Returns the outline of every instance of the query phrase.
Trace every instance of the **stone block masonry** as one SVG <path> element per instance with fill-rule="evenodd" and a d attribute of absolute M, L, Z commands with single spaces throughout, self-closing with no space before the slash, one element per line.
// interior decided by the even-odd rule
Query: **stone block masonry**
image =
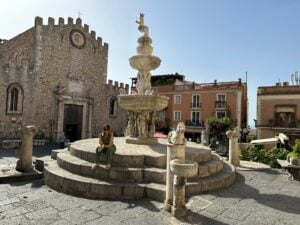
<path fill-rule="evenodd" d="M 0 43 L 0 121 L 8 121 L 13 118 L 20 119 L 35 125 L 45 133 L 46 137 L 55 140 L 60 133 L 71 127 L 77 131 L 72 131 L 76 139 L 86 138 L 98 135 L 99 131 L 104 124 L 110 124 L 119 136 L 123 134 L 127 122 L 126 112 L 116 105 L 116 113 L 112 116 L 110 112 L 111 101 L 120 93 L 128 93 L 129 86 L 117 82 L 113 85 L 107 81 L 108 44 L 102 41 L 102 37 L 97 37 L 95 31 L 91 30 L 87 24 L 82 25 L 82 21 L 79 17 L 74 22 L 73 18 L 68 18 L 66 24 L 64 19 L 60 17 L 57 22 L 49 16 L 47 25 L 43 23 L 43 18 L 36 16 L 33 27 L 11 39 Z M 18 85 L 21 94 L 15 104 L 21 104 L 21 112 L 7 111 L 8 101 L 13 101 L 9 92 L 11 85 Z M 72 119 L 65 110 L 66 106 L 72 105 L 81 112 Z M 18 136 L 17 132 L 13 130 L 9 132 L 0 126 L 0 138 Z"/>

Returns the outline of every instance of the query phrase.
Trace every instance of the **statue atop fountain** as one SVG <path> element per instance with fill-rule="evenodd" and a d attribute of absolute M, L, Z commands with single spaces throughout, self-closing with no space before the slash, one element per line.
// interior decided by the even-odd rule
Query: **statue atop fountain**
<path fill-rule="evenodd" d="M 144 14 L 141 13 L 139 19 L 135 22 L 139 25 L 138 30 L 144 34 L 138 38 L 138 45 L 136 49 L 137 55 L 132 56 L 129 60 L 130 66 L 138 71 L 137 75 L 136 94 L 134 95 L 119 95 L 118 97 L 120 106 L 129 111 L 129 120 L 127 130 L 127 134 L 126 143 L 143 144 L 150 144 L 157 143 L 157 140 L 153 137 L 155 129 L 155 120 L 157 117 L 157 112 L 167 107 L 169 98 L 165 96 L 154 95 L 151 86 L 151 75 L 150 71 L 159 67 L 161 61 L 159 57 L 152 55 L 153 49 L 152 45 L 152 40 L 149 35 L 149 28 L 145 25 L 144 18 Z"/>

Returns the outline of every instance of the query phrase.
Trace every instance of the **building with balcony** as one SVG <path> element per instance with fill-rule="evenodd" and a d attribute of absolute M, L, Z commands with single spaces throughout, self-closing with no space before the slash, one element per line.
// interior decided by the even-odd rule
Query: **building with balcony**
<path fill-rule="evenodd" d="M 158 129 L 156 130 L 163 129 L 167 130 L 176 128 L 178 122 L 184 122 L 186 126 L 186 137 L 195 140 L 200 140 L 202 130 L 206 130 L 206 119 L 211 116 L 214 116 L 218 118 L 227 117 L 231 117 L 241 129 L 248 126 L 247 84 L 241 81 L 241 80 L 229 82 L 217 82 L 216 80 L 212 83 L 198 83 L 185 80 L 185 76 L 175 73 L 176 74 L 158 75 L 152 76 L 151 80 L 153 92 L 160 95 L 164 95 L 169 97 L 169 103 L 167 108 L 159 113 L 159 121 L 156 127 Z M 132 88 L 134 88 L 136 83 L 136 78 L 132 78 Z"/>
<path fill-rule="evenodd" d="M 260 139 L 270 138 L 282 133 L 286 134 L 289 138 L 290 142 L 293 143 L 296 138 L 300 138 L 300 85 L 289 85 L 287 81 L 282 83 L 278 83 L 274 86 L 268 86 L 258 87 L 257 94 L 257 119 L 256 123 L 257 133 L 257 138 Z"/>

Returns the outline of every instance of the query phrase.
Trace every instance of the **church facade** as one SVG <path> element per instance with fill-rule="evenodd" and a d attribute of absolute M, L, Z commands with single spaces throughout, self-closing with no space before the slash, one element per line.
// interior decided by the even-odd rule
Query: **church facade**
<path fill-rule="evenodd" d="M 0 40 L 0 139 L 18 137 L 17 126 L 12 125 L 14 121 L 23 121 L 27 123 L 36 125 L 45 137 L 55 141 L 63 131 L 71 141 L 87 138 L 96 137 L 104 124 L 109 124 L 117 135 L 123 135 L 127 122 L 126 112 L 118 106 L 117 95 L 129 93 L 129 85 L 112 81 L 107 79 L 108 44 L 102 43 L 102 39 L 93 31 L 89 31 L 89 25 L 83 24 L 79 17 L 75 22 L 70 17 L 66 23 L 61 17 L 56 24 L 53 18 L 48 18 L 48 24 L 43 24 L 43 18 L 36 17 L 33 27 L 9 40 Z"/>

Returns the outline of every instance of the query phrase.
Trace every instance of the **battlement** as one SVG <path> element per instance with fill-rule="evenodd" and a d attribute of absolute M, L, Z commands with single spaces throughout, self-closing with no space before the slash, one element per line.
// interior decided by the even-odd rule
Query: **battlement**
<path fill-rule="evenodd" d="M 129 84 L 125 84 L 125 85 L 124 87 L 124 83 L 121 82 L 120 84 L 118 81 L 114 81 L 113 83 L 113 80 L 108 80 L 108 81 L 107 85 L 113 88 L 121 88 L 126 90 L 126 93 L 128 93 L 129 88 Z"/>
<path fill-rule="evenodd" d="M 108 43 L 102 43 L 102 38 L 100 37 L 96 37 L 96 32 L 93 30 L 89 31 L 89 25 L 85 24 L 82 27 L 82 20 L 81 18 L 77 18 L 74 24 L 74 19 L 70 17 L 68 17 L 67 22 L 66 24 L 64 18 L 60 17 L 58 18 L 58 22 L 59 23 L 55 24 L 55 19 L 51 17 L 48 18 L 48 22 L 47 24 L 43 24 L 43 18 L 38 16 L 36 16 L 34 25 L 35 27 L 40 26 L 46 26 L 53 27 L 57 25 L 60 26 L 80 26 L 82 30 L 89 34 L 91 38 L 97 41 L 98 45 L 103 47 L 106 53 L 107 56 L 108 54 Z"/>

